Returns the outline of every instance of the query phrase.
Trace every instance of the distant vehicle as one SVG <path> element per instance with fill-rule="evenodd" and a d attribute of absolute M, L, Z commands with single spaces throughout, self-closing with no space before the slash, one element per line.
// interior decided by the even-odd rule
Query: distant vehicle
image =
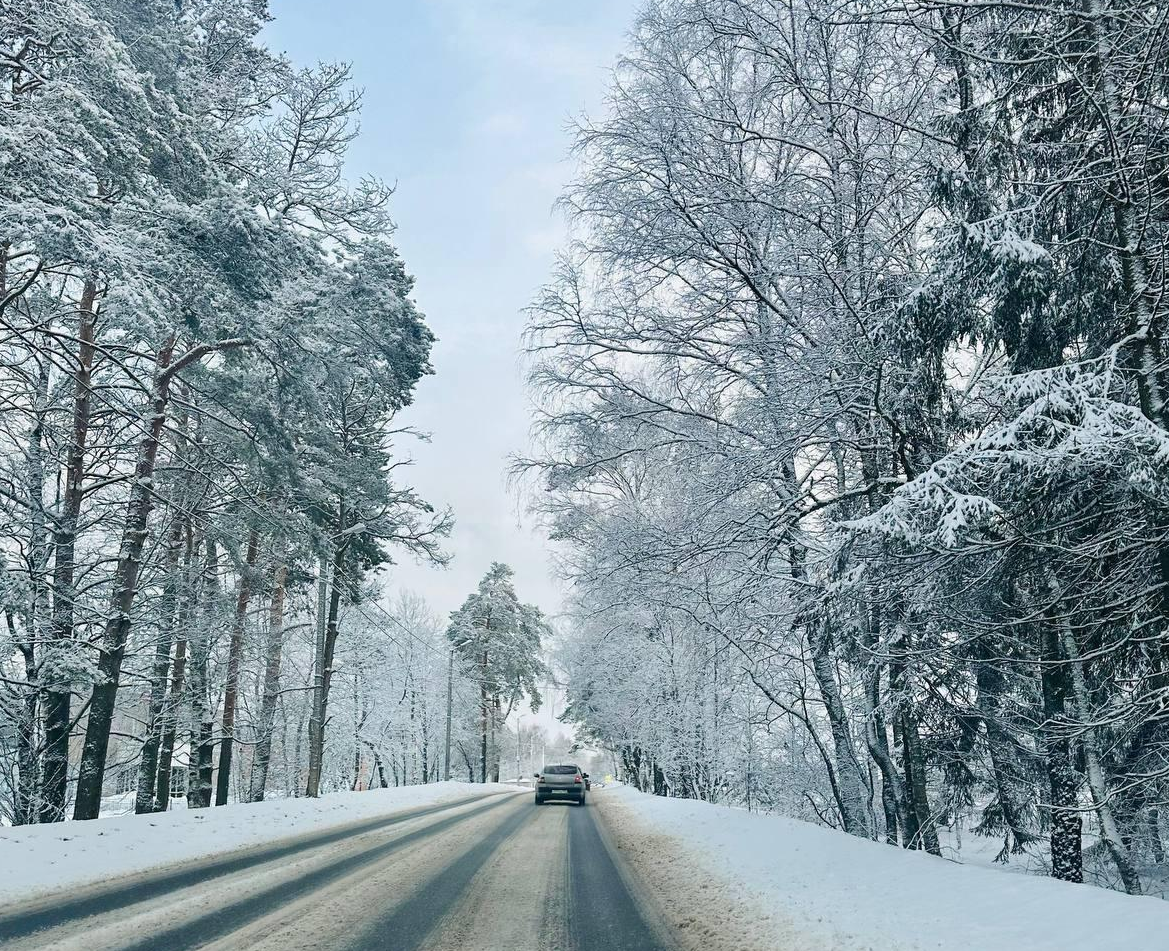
<path fill-rule="evenodd" d="M 542 772 L 534 774 L 536 782 L 535 795 L 535 804 L 541 805 L 550 798 L 566 798 L 574 800 L 577 805 L 586 805 L 587 777 L 576 764 L 546 765 Z"/>

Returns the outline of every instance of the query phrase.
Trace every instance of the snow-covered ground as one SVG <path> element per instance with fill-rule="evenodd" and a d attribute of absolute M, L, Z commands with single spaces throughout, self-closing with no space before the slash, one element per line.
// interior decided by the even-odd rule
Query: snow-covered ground
<path fill-rule="evenodd" d="M 317 799 L 285 799 L 188 811 L 183 809 L 145 816 L 123 815 L 92 821 L 0 828 L 0 903 L 29 897 L 70 885 L 95 881 L 275 841 L 279 839 L 492 792 L 516 792 L 518 787 L 502 784 L 471 784 L 453 781 L 426 785 L 329 794 Z"/>
<path fill-rule="evenodd" d="M 859 839 L 802 822 L 688 800 L 655 797 L 614 785 L 594 797 L 629 863 L 656 894 L 665 916 L 694 948 L 746 951 L 860 951 L 1112 951 L 1169 947 L 1169 903 L 1157 898 L 1135 898 L 1089 885 L 1076 885 L 967 865 Z"/>

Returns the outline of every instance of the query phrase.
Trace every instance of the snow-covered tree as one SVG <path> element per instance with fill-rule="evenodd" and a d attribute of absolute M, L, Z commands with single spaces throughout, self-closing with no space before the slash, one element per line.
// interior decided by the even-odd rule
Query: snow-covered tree
<path fill-rule="evenodd" d="M 547 673 L 541 653 L 542 642 L 551 632 L 541 611 L 533 605 L 521 603 L 514 589 L 512 568 L 500 563 L 493 563 L 477 588 L 452 615 L 447 637 L 465 676 L 475 681 L 479 691 L 479 782 L 500 781 L 499 747 L 494 741 L 497 730 L 526 695 L 531 710 L 537 710 L 541 701 L 539 681 Z"/>
<path fill-rule="evenodd" d="M 348 185 L 345 165 L 361 102 L 344 66 L 298 68 L 267 51 L 258 36 L 269 15 L 263 0 L 207 0 L 150 6 L 111 0 L 6 0 L 0 12 L 0 387 L 5 409 L 0 425 L 3 592 L 3 740 L 6 818 L 16 822 L 59 820 L 96 817 L 104 796 L 133 790 L 138 811 L 165 808 L 173 791 L 184 790 L 192 807 L 263 795 L 286 692 L 312 686 L 315 714 L 301 739 L 311 767 L 296 780 L 313 794 L 319 788 L 333 653 L 346 634 L 340 614 L 367 596 L 367 576 L 398 550 L 439 562 L 450 515 L 434 511 L 404 479 L 393 420 L 429 369 L 430 332 L 411 300 L 412 281 L 391 242 L 387 186 L 371 179 Z M 315 682 L 291 687 L 298 636 L 320 627 Z M 260 737 L 261 764 L 236 744 L 241 732 Z"/>
<path fill-rule="evenodd" d="M 622 752 L 630 778 L 659 792 L 755 800 L 759 773 L 785 792 L 772 805 L 861 835 L 936 852 L 960 823 L 1004 839 L 1000 859 L 1033 849 L 1060 879 L 1081 879 L 1085 824 L 1104 845 L 1091 870 L 1137 893 L 1142 862 L 1164 860 L 1157 805 L 1165 790 L 1165 525 L 1162 320 L 1169 183 L 1165 176 L 1166 13 L 1152 5 L 1020 7 L 939 2 L 891 11 L 805 0 L 661 0 L 646 4 L 602 118 L 579 128 L 580 179 L 565 194 L 577 237 L 531 310 L 532 378 L 541 400 L 538 451 L 520 467 L 543 481 L 537 502 L 564 548 L 563 568 L 576 593 L 564 656 L 574 717 L 590 735 Z M 630 718 L 628 709 L 671 710 L 672 720 Z M 717 768 L 717 782 L 696 783 L 694 763 Z M 749 772 L 726 750 L 752 749 Z"/>

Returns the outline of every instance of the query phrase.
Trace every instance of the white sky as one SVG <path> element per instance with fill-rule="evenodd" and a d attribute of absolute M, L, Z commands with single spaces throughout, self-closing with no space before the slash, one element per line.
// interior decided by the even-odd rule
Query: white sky
<path fill-rule="evenodd" d="M 431 503 L 453 507 L 457 525 L 448 547 L 455 559 L 447 570 L 404 562 L 391 571 L 388 585 L 416 590 L 444 618 L 473 590 L 492 560 L 514 567 L 518 594 L 555 615 L 562 596 L 550 570 L 547 544 L 505 486 L 509 456 L 524 451 L 530 426 L 520 350 L 523 310 L 547 275 L 565 229 L 551 209 L 563 186 L 572 176 L 567 125 L 575 115 L 600 110 L 609 73 L 635 17 L 636 0 L 334 0 L 272 0 L 273 22 L 267 32 L 268 44 L 302 66 L 319 60 L 348 61 L 365 95 L 361 135 L 351 154 L 350 175 L 375 174 L 398 186 L 391 209 L 398 226 L 396 241 L 417 282 L 416 297 L 439 341 L 432 358 L 437 374 L 420 384 L 414 405 L 400 421 L 431 434 L 431 443 L 405 442 L 401 448 L 417 459 L 409 477 Z M 539 721 L 551 726 L 552 704 L 547 701 Z"/>

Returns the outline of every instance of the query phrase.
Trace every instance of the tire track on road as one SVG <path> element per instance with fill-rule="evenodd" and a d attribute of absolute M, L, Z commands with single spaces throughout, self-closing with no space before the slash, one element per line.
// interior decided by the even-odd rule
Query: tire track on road
<path fill-rule="evenodd" d="M 483 867 L 509 838 L 523 826 L 534 819 L 533 807 L 525 801 L 498 826 L 461 856 L 452 861 L 440 874 L 420 886 L 411 897 L 363 931 L 356 939 L 344 945 L 346 951 L 417 951 L 467 891 L 469 885 Z"/>
<path fill-rule="evenodd" d="M 568 822 L 568 846 L 569 878 L 568 910 L 571 947 L 583 951 L 602 948 L 606 951 L 671 951 L 675 945 L 648 903 L 639 895 L 602 832 L 595 807 L 587 810 L 573 809 Z"/>
<path fill-rule="evenodd" d="M 389 828 L 416 819 L 445 812 L 480 800 L 485 797 L 474 796 L 432 806 L 344 825 L 319 833 L 311 833 L 225 857 L 216 856 L 179 866 L 135 873 L 101 885 L 85 887 L 83 896 L 70 897 L 54 892 L 20 904 L 13 911 L 0 915 L 0 944 L 26 938 L 86 918 L 126 909 L 186 888 L 208 883 L 216 879 L 286 859 L 354 837 Z"/>
<path fill-rule="evenodd" d="M 287 904 L 380 861 L 411 844 L 437 834 L 503 806 L 509 798 L 490 797 L 485 804 L 429 823 L 385 841 L 330 859 L 306 872 L 282 876 L 274 870 L 275 882 L 256 889 L 242 898 L 193 915 L 181 904 L 192 889 L 208 883 L 199 880 L 172 894 L 173 903 L 163 903 L 149 912 L 153 916 L 166 915 L 176 922 L 158 930 L 137 929 L 132 907 L 113 908 L 109 913 L 94 916 L 94 925 L 79 934 L 74 927 L 68 934 L 55 937 L 52 930 L 37 930 L 26 936 L 36 941 L 28 948 L 49 949 L 61 944 L 94 947 L 92 940 L 103 927 L 110 929 L 123 928 L 135 937 L 98 946 L 116 948 L 120 951 L 191 951 L 232 933 Z M 249 864 L 235 874 L 246 876 L 255 873 L 264 874 L 269 861 L 258 866 Z M 230 878 L 219 875 L 213 884 L 230 889 L 232 885 Z M 131 911 L 119 920 L 116 913 L 127 908 Z M 410 819 L 427 818 L 425 814 L 415 813 Z M 381 830 L 376 828 L 365 830 L 364 836 Z M 469 802 L 481 802 L 484 797 L 474 797 Z"/>

